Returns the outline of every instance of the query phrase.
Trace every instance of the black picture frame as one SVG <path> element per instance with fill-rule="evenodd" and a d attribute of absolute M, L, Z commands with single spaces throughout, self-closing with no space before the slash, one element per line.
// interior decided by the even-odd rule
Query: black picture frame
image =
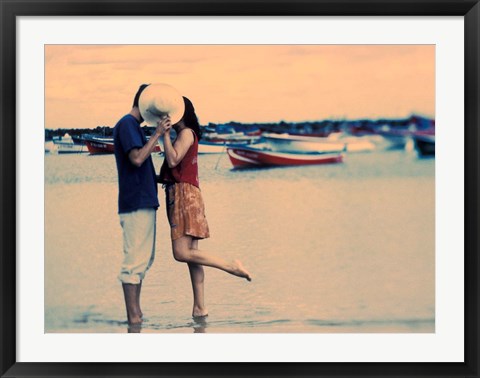
<path fill-rule="evenodd" d="M 260 1 L 244 0 L 221 1 L 217 0 L 143 0 L 139 1 L 103 0 L 99 1 L 33 0 L 0 0 L 1 24 L 1 82 L 0 171 L 1 193 L 0 214 L 1 274 L 0 377 L 168 377 L 224 376 L 251 377 L 296 376 L 300 377 L 327 376 L 389 376 L 478 377 L 478 331 L 479 317 L 478 285 L 479 264 L 478 255 L 479 173 L 479 86 L 480 6 L 477 0 L 422 0 L 418 1 L 404 0 L 327 0 L 264 0 Z M 62 16 L 178 15 L 215 16 L 233 15 L 240 16 L 286 15 L 305 16 L 317 15 L 330 16 L 390 16 L 463 16 L 465 23 L 465 249 L 465 363 L 103 363 L 21 363 L 16 361 L 16 152 L 16 145 L 22 142 L 16 139 L 16 16 Z"/>

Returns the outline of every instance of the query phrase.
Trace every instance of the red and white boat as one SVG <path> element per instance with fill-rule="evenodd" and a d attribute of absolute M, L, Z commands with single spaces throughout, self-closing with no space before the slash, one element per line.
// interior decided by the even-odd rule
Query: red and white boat
<path fill-rule="evenodd" d="M 86 143 L 88 150 L 90 154 L 110 154 L 114 153 L 114 145 L 113 138 L 112 138 L 91 137 L 91 138 L 86 139 Z"/>
<path fill-rule="evenodd" d="M 273 151 L 265 146 L 258 144 L 254 146 L 240 146 L 227 148 L 227 152 L 234 168 L 246 168 L 266 166 L 292 166 L 311 165 L 335 163 L 342 162 L 343 158 L 342 154 L 338 152 L 330 153 L 294 153 Z"/>
<path fill-rule="evenodd" d="M 113 138 L 91 137 L 85 139 L 86 145 L 90 154 L 114 154 L 114 142 Z M 154 152 L 161 152 L 160 144 L 155 146 Z"/>

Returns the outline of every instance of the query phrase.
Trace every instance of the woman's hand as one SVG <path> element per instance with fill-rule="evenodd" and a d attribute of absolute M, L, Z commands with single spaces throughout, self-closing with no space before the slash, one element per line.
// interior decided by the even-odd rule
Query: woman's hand
<path fill-rule="evenodd" d="M 168 132 L 169 133 L 172 126 L 171 122 L 170 117 L 166 116 L 164 116 L 157 122 L 157 126 L 155 132 L 159 137 L 162 136 Z"/>

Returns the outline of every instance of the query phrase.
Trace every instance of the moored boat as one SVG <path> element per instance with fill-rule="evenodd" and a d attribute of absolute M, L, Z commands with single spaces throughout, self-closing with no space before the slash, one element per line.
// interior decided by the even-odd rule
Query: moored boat
<path fill-rule="evenodd" d="M 323 153 L 296 153 L 272 151 L 267 145 L 258 144 L 253 146 L 240 146 L 227 148 L 227 152 L 234 168 L 242 168 L 268 166 L 291 166 L 310 165 L 334 163 L 342 162 L 343 156 L 341 152 Z"/>
<path fill-rule="evenodd" d="M 407 128 L 394 128 L 388 125 L 382 125 L 375 133 L 383 137 L 384 143 L 384 148 L 388 150 L 392 150 L 405 149 L 408 140 L 414 130 L 414 126 L 410 126 Z"/>
<path fill-rule="evenodd" d="M 370 152 L 376 149 L 376 145 L 373 141 L 371 137 L 366 135 L 364 136 L 354 136 L 343 133 L 335 132 L 337 133 L 332 133 L 328 136 L 328 140 L 334 141 L 345 144 L 345 151 L 350 152 L 348 153 L 355 152 Z"/>
<path fill-rule="evenodd" d="M 234 127 L 218 125 L 214 128 L 206 127 L 203 134 L 203 138 L 202 142 L 210 143 L 225 144 L 242 144 L 253 143 L 259 140 L 261 134 L 261 130 L 257 129 L 249 132 L 240 131 L 236 131 Z"/>
<path fill-rule="evenodd" d="M 348 137 L 340 139 L 341 141 L 345 143 L 347 152 L 370 152 L 376 149 L 376 145 L 367 137 L 364 136 L 360 137 Z"/>
<path fill-rule="evenodd" d="M 378 134 L 382 136 L 383 137 L 385 142 L 386 142 L 385 149 L 391 150 L 404 149 L 406 145 L 407 141 L 407 135 L 404 135 L 399 133 L 387 132 L 379 132 Z"/>
<path fill-rule="evenodd" d="M 113 138 L 90 137 L 86 139 L 86 143 L 89 153 L 93 155 L 94 154 L 110 154 L 114 153 L 114 145 Z"/>
<path fill-rule="evenodd" d="M 87 152 L 87 150 L 83 144 L 76 144 L 71 136 L 67 133 L 61 138 L 55 139 L 53 140 L 54 148 L 50 152 L 55 152 L 59 154 L 63 154 L 78 153 Z"/>
<path fill-rule="evenodd" d="M 435 156 L 435 135 L 421 134 L 420 133 L 412 135 L 412 140 L 413 138 L 415 148 L 420 156 Z"/>
<path fill-rule="evenodd" d="M 211 142 L 203 141 L 203 140 L 198 143 L 198 153 L 201 154 L 218 154 L 222 153 L 226 151 L 226 143 L 220 142 Z"/>
<path fill-rule="evenodd" d="M 56 146 L 53 141 L 45 141 L 44 145 L 45 153 L 52 153 L 56 152 Z"/>
<path fill-rule="evenodd" d="M 240 133 L 228 134 L 219 134 L 213 133 L 207 134 L 203 136 L 203 141 L 210 143 L 233 143 L 237 144 L 246 143 L 254 143 L 260 139 L 260 135 L 246 135 L 245 133 L 239 132 Z"/>
<path fill-rule="evenodd" d="M 96 154 L 114 154 L 114 138 L 109 138 L 90 136 L 85 138 L 85 142 L 89 153 L 93 155 Z M 154 152 L 161 152 L 160 145 L 157 144 L 154 149 Z"/>
<path fill-rule="evenodd" d="M 220 154 L 226 152 L 227 148 L 232 147 L 243 146 L 250 145 L 249 141 L 239 142 L 234 143 L 218 142 L 212 142 L 201 140 L 198 145 L 198 154 Z"/>
<path fill-rule="evenodd" d="M 322 153 L 333 152 L 341 152 L 345 150 L 345 143 L 334 139 L 330 139 L 326 137 L 316 137 L 285 134 L 264 133 L 263 137 L 268 146 L 274 151 L 280 152 L 303 153 L 318 152 Z"/>

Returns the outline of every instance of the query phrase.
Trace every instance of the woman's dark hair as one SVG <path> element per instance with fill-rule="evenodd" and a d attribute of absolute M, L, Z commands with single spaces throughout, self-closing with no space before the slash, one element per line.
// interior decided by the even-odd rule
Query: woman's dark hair
<path fill-rule="evenodd" d="M 138 107 L 139 105 L 139 99 L 141 94 L 144 90 L 144 89 L 150 85 L 151 84 L 142 84 L 139 88 L 134 98 L 133 105 L 133 107 Z"/>
<path fill-rule="evenodd" d="M 194 107 L 192 103 L 188 98 L 184 97 L 183 97 L 185 105 L 185 109 L 184 114 L 182 119 L 185 125 L 186 126 L 194 131 L 199 141 L 201 139 L 202 133 L 198 119 L 195 113 L 195 111 Z"/>

